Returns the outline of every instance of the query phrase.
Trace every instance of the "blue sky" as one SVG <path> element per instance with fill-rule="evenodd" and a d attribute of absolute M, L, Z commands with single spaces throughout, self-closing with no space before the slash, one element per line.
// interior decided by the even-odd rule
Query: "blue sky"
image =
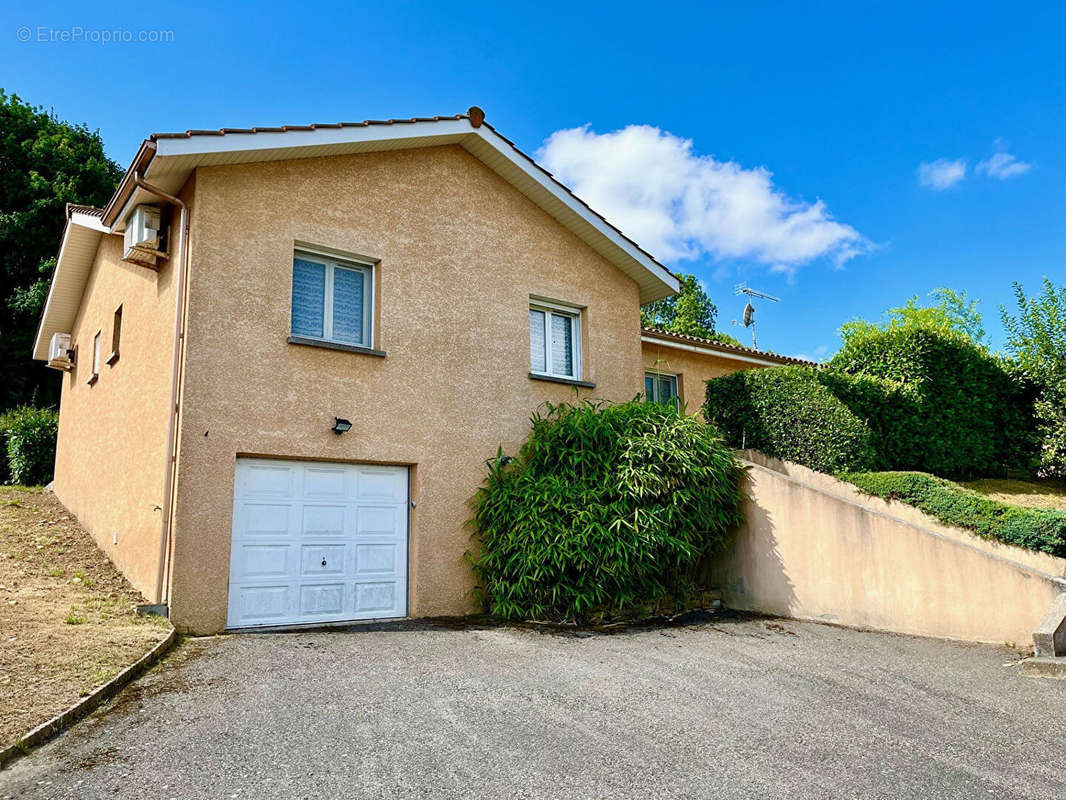
<path fill-rule="evenodd" d="M 758 311 L 760 345 L 779 352 L 820 357 L 836 350 L 838 325 L 855 316 L 875 317 L 887 307 L 945 285 L 981 298 L 993 347 L 1002 343 L 997 306 L 1009 301 L 1012 279 L 1035 290 L 1042 275 L 1066 282 L 1066 8 L 1061 4 L 926 3 L 660 4 L 530 4 L 314 3 L 91 5 L 45 2 L 0 10 L 0 85 L 69 119 L 101 129 L 109 154 L 125 167 L 148 132 L 456 113 L 480 104 L 493 124 L 527 152 L 536 153 L 673 268 L 700 276 L 721 309 L 719 326 L 745 340 L 746 333 L 729 325 L 744 305 L 731 291 L 740 280 L 783 299 Z M 169 43 L 84 41 L 114 29 L 171 31 Z"/>

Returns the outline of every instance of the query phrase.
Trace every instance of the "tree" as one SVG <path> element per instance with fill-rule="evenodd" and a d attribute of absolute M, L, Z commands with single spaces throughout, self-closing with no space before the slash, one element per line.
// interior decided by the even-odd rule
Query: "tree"
<path fill-rule="evenodd" d="M 1038 393 L 1034 406 L 1038 432 L 1041 442 L 1040 464 L 1041 474 L 1049 476 L 1066 476 L 1066 286 L 1056 286 L 1045 276 L 1041 295 L 1028 297 L 1019 283 L 1013 283 L 1018 312 L 1014 316 L 1001 306 L 1001 318 L 1007 335 L 1006 348 L 1025 377 L 1035 383 Z"/>
<path fill-rule="evenodd" d="M 643 327 L 659 329 L 671 333 L 699 337 L 736 345 L 741 344 L 733 337 L 714 330 L 718 309 L 695 276 L 683 274 L 678 276 L 681 286 L 677 294 L 646 305 L 641 309 L 641 323 Z"/>
<path fill-rule="evenodd" d="M 928 295 L 934 302 L 929 305 L 919 305 L 919 296 L 912 296 L 903 306 L 892 308 L 885 312 L 882 321 L 874 323 L 860 319 L 845 323 L 840 330 L 840 335 L 845 343 L 857 335 L 874 330 L 921 329 L 947 331 L 961 334 L 977 345 L 985 346 L 985 333 L 982 314 L 977 310 L 981 300 L 971 300 L 965 291 L 960 292 L 944 287 L 933 289 Z"/>
<path fill-rule="evenodd" d="M 64 224 L 66 203 L 104 205 L 113 193 L 122 172 L 119 166 L 105 155 L 100 133 L 56 119 L 54 114 L 24 102 L 16 95 L 0 90 L 0 363 L 5 379 L 0 389 L 0 409 L 28 402 L 47 402 L 55 400 L 58 385 L 49 373 L 31 359 L 30 350 Z"/>

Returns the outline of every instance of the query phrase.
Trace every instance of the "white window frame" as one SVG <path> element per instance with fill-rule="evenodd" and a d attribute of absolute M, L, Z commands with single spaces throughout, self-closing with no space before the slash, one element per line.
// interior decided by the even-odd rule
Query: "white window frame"
<path fill-rule="evenodd" d="M 647 370 L 645 372 L 645 380 L 649 377 L 653 377 L 656 381 L 655 385 L 658 386 L 658 381 L 662 378 L 670 378 L 673 380 L 674 392 L 673 401 L 676 409 L 680 410 L 680 396 L 679 392 L 680 386 L 679 376 L 675 373 Z M 646 386 L 645 387 L 646 401 L 662 403 L 662 400 L 651 397 L 647 397 Z"/>
<path fill-rule="evenodd" d="M 530 363 L 530 372 L 535 375 L 572 380 L 581 380 L 582 373 L 581 342 L 581 324 L 582 308 L 564 305 L 559 303 L 537 299 L 531 299 L 528 310 L 544 312 L 545 342 L 545 371 L 534 370 Z M 552 315 L 569 318 L 571 322 L 571 338 L 573 345 L 572 360 L 573 374 L 567 374 L 553 371 L 551 355 L 551 319 Z M 533 344 L 530 343 L 530 352 Z"/>
<path fill-rule="evenodd" d="M 374 340 L 375 264 L 351 258 L 344 258 L 304 248 L 296 248 L 293 253 L 293 263 L 291 268 L 290 293 L 290 335 L 298 338 L 356 347 L 372 348 Z M 325 269 L 323 312 L 323 335 L 320 337 L 294 332 L 293 327 L 292 285 L 295 275 L 295 259 L 323 265 Z M 333 300 L 334 274 L 336 269 L 345 269 L 363 273 L 366 277 L 364 284 L 366 288 L 363 300 L 363 341 L 359 342 L 346 341 L 333 338 Z"/>

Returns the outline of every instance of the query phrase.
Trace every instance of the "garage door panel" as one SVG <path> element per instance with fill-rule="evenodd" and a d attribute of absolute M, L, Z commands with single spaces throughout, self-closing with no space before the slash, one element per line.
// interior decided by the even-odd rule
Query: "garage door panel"
<path fill-rule="evenodd" d="M 328 467 L 308 466 L 303 467 L 303 496 L 310 499 L 329 498 L 345 499 L 348 494 L 346 483 L 347 468 L 342 465 Z"/>
<path fill-rule="evenodd" d="M 238 586 L 235 598 L 231 587 L 230 615 L 232 620 L 234 614 L 247 625 L 282 624 L 291 614 L 290 599 L 291 585 L 270 585 L 256 586 Z"/>
<path fill-rule="evenodd" d="M 401 502 L 406 500 L 407 477 L 405 468 L 387 468 L 355 467 L 357 479 L 356 500 L 395 502 Z"/>
<path fill-rule="evenodd" d="M 355 587 L 355 613 L 364 615 L 374 612 L 390 612 L 396 610 L 397 602 L 395 590 L 397 585 L 391 581 L 384 581 L 380 582 L 356 582 Z"/>
<path fill-rule="evenodd" d="M 239 545 L 240 558 L 231 559 L 231 568 L 232 580 L 277 580 L 291 577 L 292 573 L 290 555 L 293 548 L 287 544 L 254 544 L 244 543 Z"/>
<path fill-rule="evenodd" d="M 241 493 L 244 498 L 265 497 L 294 497 L 296 492 L 295 488 L 297 469 L 295 465 L 276 463 L 257 462 L 259 463 L 248 463 L 246 469 L 238 482 L 241 486 Z"/>
<path fill-rule="evenodd" d="M 301 567 L 300 574 L 305 577 L 334 576 L 343 576 L 346 572 L 346 546 L 342 544 L 310 544 L 301 546 Z"/>
<path fill-rule="evenodd" d="M 291 527 L 291 518 L 293 509 L 291 504 L 242 502 L 238 510 L 238 515 L 242 517 L 239 527 L 241 538 L 289 538 Z"/>
<path fill-rule="evenodd" d="M 345 584 L 340 582 L 325 584 L 305 584 L 300 587 L 300 616 L 323 616 L 336 617 L 343 614 L 345 610 Z"/>
<path fill-rule="evenodd" d="M 401 514 L 406 515 L 406 509 L 395 506 L 362 506 L 356 508 L 356 533 L 360 536 L 384 536 L 390 538 L 395 538 L 398 532 L 402 532 L 402 527 L 398 518 Z"/>
<path fill-rule="evenodd" d="M 398 617 L 407 614 L 407 467 L 345 465 L 238 458 L 236 468 L 228 627 L 233 628 Z"/>
<path fill-rule="evenodd" d="M 398 556 L 399 545 L 389 543 L 380 543 L 376 544 L 356 544 L 355 567 L 355 576 L 360 577 L 376 575 L 394 575 L 402 568 L 401 560 Z"/>
<path fill-rule="evenodd" d="M 342 505 L 329 506 L 305 505 L 302 512 L 301 532 L 304 537 L 323 536 L 343 536 L 345 532 L 345 526 L 346 506 Z"/>

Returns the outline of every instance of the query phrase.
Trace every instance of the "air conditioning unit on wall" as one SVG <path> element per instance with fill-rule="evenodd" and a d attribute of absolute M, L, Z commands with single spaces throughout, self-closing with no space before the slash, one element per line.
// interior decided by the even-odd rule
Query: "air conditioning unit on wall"
<path fill-rule="evenodd" d="M 161 259 L 166 257 L 161 248 L 163 235 L 160 208 L 152 205 L 137 205 L 127 219 L 124 235 L 124 260 L 129 262 L 156 269 Z"/>
<path fill-rule="evenodd" d="M 67 371 L 71 369 L 73 365 L 72 351 L 71 346 L 71 335 L 67 333 L 54 333 L 50 341 L 49 350 L 49 359 L 46 366 L 56 369 Z"/>

